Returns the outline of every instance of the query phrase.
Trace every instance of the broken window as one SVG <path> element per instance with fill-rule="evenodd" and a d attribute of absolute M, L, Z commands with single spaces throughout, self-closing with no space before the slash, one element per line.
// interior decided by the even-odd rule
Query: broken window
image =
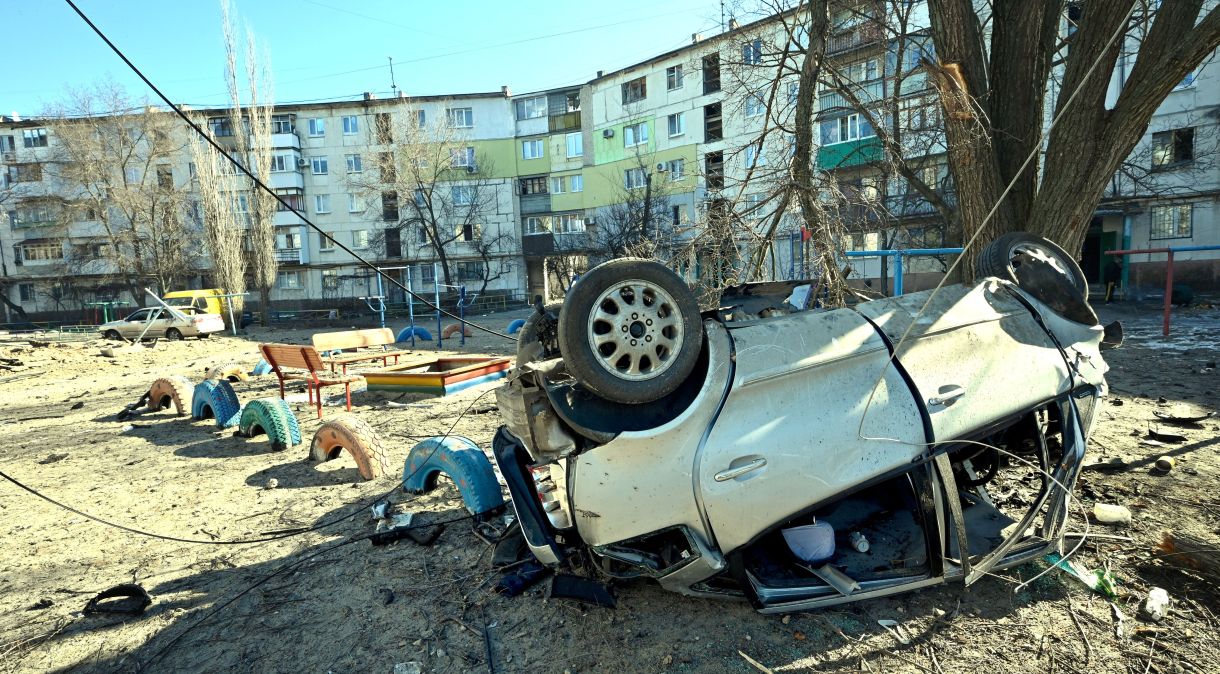
<path fill-rule="evenodd" d="M 702 60 L 703 88 L 703 93 L 708 94 L 721 90 L 720 79 L 720 60 L 718 52 L 704 56 Z"/>
<path fill-rule="evenodd" d="M 724 169 L 723 152 L 718 151 L 714 152 L 710 152 L 705 155 L 705 175 L 706 185 L 708 189 L 722 189 L 724 186 Z"/>
<path fill-rule="evenodd" d="M 642 76 L 633 80 L 621 84 L 622 100 L 623 105 L 625 105 L 640 101 L 646 98 L 646 78 Z"/>
<path fill-rule="evenodd" d="M 721 103 L 714 103 L 704 106 L 705 142 L 711 142 L 723 139 L 723 131 Z"/>
<path fill-rule="evenodd" d="M 1152 166 L 1153 170 L 1168 168 L 1193 161 L 1194 156 L 1194 128 L 1186 128 L 1156 133 L 1152 137 Z"/>

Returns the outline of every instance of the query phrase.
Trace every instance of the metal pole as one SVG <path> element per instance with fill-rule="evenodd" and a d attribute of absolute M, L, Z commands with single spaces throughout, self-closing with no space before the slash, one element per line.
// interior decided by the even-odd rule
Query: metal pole
<path fill-rule="evenodd" d="M 1168 337 L 1170 333 L 1170 323 L 1172 299 L 1174 253 L 1174 249 L 1168 249 L 1167 254 L 1165 292 L 1163 307 L 1163 336 Z"/>
<path fill-rule="evenodd" d="M 231 297 L 226 296 L 225 299 L 229 317 L 230 319 L 231 330 L 233 335 L 237 337 L 237 324 L 234 318 Z"/>
<path fill-rule="evenodd" d="M 434 294 L 436 310 L 437 328 L 436 338 L 438 350 L 442 348 L 442 318 L 440 310 L 441 305 L 440 292 L 440 285 L 439 263 L 434 261 Z"/>
<path fill-rule="evenodd" d="M 893 257 L 894 259 L 894 292 L 895 296 L 902 296 L 904 293 L 904 255 L 903 251 L 896 251 Z"/>
<path fill-rule="evenodd" d="M 414 321 L 413 298 L 414 297 L 412 275 L 410 266 L 407 267 L 407 288 L 408 310 L 410 337 L 412 348 L 416 347 L 415 340 Z"/>
<path fill-rule="evenodd" d="M 377 281 L 378 291 L 377 295 L 381 298 L 380 303 L 380 311 L 378 312 L 380 317 L 380 327 L 385 328 L 385 309 L 384 294 L 381 269 L 378 269 Z"/>
<path fill-rule="evenodd" d="M 1128 256 L 1120 256 L 1121 264 L 1121 287 L 1122 297 L 1124 301 L 1128 299 L 1134 295 L 1129 294 L 1130 261 Z M 1121 248 L 1127 250 L 1131 248 L 1132 228 L 1132 215 L 1124 215 L 1123 224 Z"/>
<path fill-rule="evenodd" d="M 466 295 L 466 287 L 463 285 L 459 287 L 459 321 L 460 343 L 463 347 L 465 343 L 465 326 L 464 315 Z"/>

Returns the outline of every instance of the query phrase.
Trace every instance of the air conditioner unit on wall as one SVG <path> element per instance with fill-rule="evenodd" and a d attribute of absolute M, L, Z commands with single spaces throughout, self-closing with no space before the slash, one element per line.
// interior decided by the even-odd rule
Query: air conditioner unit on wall
<path fill-rule="evenodd" d="M 615 135 L 615 131 L 611 128 L 603 129 L 603 138 L 611 138 Z"/>
<path fill-rule="evenodd" d="M 3 161 L 10 162 L 16 162 L 16 153 L 12 152 L 6 152 L 2 154 Z"/>
<path fill-rule="evenodd" d="M 297 158 L 297 168 L 303 168 L 308 167 L 310 164 L 309 160 L 304 158 Z"/>

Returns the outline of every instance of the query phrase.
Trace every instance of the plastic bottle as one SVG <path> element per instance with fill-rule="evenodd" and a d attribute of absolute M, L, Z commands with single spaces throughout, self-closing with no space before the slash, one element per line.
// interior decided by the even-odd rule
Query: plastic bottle
<path fill-rule="evenodd" d="M 868 541 L 860 531 L 855 531 L 849 534 L 848 541 L 852 548 L 861 553 L 868 553 L 870 546 Z"/>

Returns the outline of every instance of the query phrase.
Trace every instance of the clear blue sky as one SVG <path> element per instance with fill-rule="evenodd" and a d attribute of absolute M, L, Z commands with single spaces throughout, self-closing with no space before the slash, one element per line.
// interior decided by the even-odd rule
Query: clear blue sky
<path fill-rule="evenodd" d="M 719 0 L 643 0 L 544 2 L 537 0 L 476 0 L 442 2 L 413 0 L 237 0 L 233 3 L 240 22 L 250 27 L 270 54 L 277 102 L 350 97 L 368 90 L 388 94 L 391 85 L 387 57 L 392 55 L 397 86 L 413 95 L 492 91 L 507 83 L 517 93 L 585 82 L 600 69 L 610 71 L 689 43 L 691 32 L 718 33 L 720 10 Z M 219 0 L 77 0 L 77 4 L 172 100 L 200 106 L 225 104 Z M 81 87 L 110 76 L 123 85 L 136 101 L 153 95 L 61 0 L 7 1 L 3 54 L 9 63 L 0 92 L 0 113 L 35 117 L 49 103 L 64 98 L 66 86 Z"/>

